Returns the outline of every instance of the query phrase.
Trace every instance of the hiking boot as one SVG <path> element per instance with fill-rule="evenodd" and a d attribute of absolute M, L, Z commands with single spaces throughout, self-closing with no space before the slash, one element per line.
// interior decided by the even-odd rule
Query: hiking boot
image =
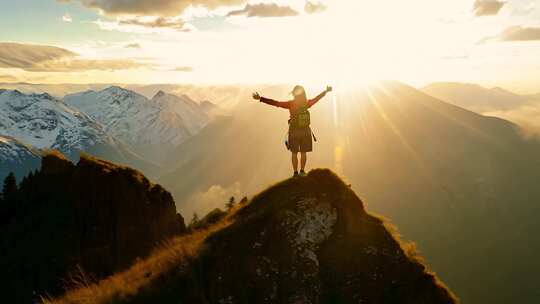
<path fill-rule="evenodd" d="M 299 175 L 303 177 L 307 175 L 305 171 L 303 170 L 301 170 Z"/>

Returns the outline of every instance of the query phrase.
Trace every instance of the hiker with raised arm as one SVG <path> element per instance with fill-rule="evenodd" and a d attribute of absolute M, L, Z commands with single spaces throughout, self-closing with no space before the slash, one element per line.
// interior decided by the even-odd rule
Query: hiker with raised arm
<path fill-rule="evenodd" d="M 310 117 L 309 108 L 316 104 L 320 100 L 328 93 L 332 91 L 332 87 L 328 86 L 326 90 L 313 99 L 308 99 L 305 90 L 302 86 L 295 86 L 292 92 L 293 100 L 289 101 L 277 101 L 263 97 L 257 92 L 253 93 L 253 98 L 267 104 L 289 110 L 290 114 L 288 135 L 288 139 L 286 143 L 287 147 L 292 153 L 292 164 L 294 172 L 294 177 L 301 176 L 305 176 L 305 168 L 307 160 L 307 152 L 312 152 L 312 136 L 314 138 L 310 125 Z M 301 156 L 300 165 L 300 174 L 298 171 L 298 152 Z"/>

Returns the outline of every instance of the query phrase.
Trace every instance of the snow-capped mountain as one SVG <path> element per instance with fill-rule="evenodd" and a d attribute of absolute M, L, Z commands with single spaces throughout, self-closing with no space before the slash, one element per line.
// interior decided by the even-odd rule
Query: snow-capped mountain
<path fill-rule="evenodd" d="M 203 101 L 201 101 L 200 105 L 203 110 L 207 115 L 211 117 L 221 114 L 222 111 L 221 110 L 217 105 L 209 101 L 205 100 Z"/>
<path fill-rule="evenodd" d="M 130 151 L 119 141 L 109 134 L 101 124 L 89 116 L 69 106 L 62 101 L 55 98 L 46 93 L 40 94 L 24 94 L 16 90 L 0 90 L 0 134 L 12 137 L 25 144 L 40 149 L 51 149 L 58 150 L 73 160 L 77 160 L 81 152 L 85 152 L 109 160 L 130 165 L 142 170 L 149 170 L 148 175 L 154 174 L 155 165 L 149 164 Z"/>
<path fill-rule="evenodd" d="M 132 149 L 146 158 L 159 161 L 164 150 L 177 146 L 195 134 L 207 124 L 209 117 L 200 105 L 186 96 L 176 96 L 159 91 L 151 100 L 139 94 L 116 86 L 112 86 L 101 91 L 89 91 L 65 96 L 64 101 L 69 105 L 81 111 L 103 124 L 107 132 L 125 143 Z"/>
<path fill-rule="evenodd" d="M 16 90 L 2 90 L 0 94 L 0 134 L 6 134 L 34 147 L 41 149 L 55 149 L 70 155 L 77 151 L 83 151 L 99 143 L 112 144 L 113 140 L 107 134 L 101 125 L 86 115 L 70 107 L 46 93 L 40 94 L 24 94 Z"/>
<path fill-rule="evenodd" d="M 152 99 L 151 101 L 158 105 L 161 111 L 175 113 L 184 124 L 190 135 L 194 135 L 199 131 L 207 124 L 209 117 L 205 111 L 205 109 L 202 105 L 197 103 L 186 95 L 177 96 L 172 94 L 168 94 L 160 90 Z"/>
<path fill-rule="evenodd" d="M 28 146 L 12 137 L 0 135 L 0 181 L 6 177 L 9 172 L 13 172 L 18 179 L 22 178 L 24 176 L 29 172 L 39 167 L 41 156 L 41 151 L 29 146 Z"/>

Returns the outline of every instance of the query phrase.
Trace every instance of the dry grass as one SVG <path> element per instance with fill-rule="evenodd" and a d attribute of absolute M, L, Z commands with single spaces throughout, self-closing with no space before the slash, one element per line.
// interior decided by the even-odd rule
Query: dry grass
<path fill-rule="evenodd" d="M 241 206 L 232 209 L 224 219 L 206 229 L 197 230 L 189 234 L 172 239 L 162 244 L 146 259 L 137 261 L 133 266 L 125 271 L 115 274 L 98 282 L 90 282 L 82 271 L 77 275 L 71 278 L 66 284 L 67 291 L 62 297 L 54 299 L 42 297 L 42 304 L 101 304 L 117 302 L 135 295 L 143 288 L 150 285 L 155 280 L 165 275 L 172 269 L 187 269 L 190 263 L 198 254 L 204 242 L 211 234 L 228 226 L 233 222 L 233 216 Z"/>

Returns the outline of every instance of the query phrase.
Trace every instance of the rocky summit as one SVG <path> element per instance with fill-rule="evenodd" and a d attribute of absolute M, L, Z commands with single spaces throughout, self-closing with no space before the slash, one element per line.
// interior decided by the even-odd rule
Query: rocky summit
<path fill-rule="evenodd" d="M 328 170 L 314 170 L 307 177 L 288 180 L 271 188 L 257 196 L 249 206 L 239 212 L 234 224 L 210 238 L 206 248 L 201 255 L 200 262 L 204 275 L 201 286 L 210 303 L 456 303 L 455 298 L 420 261 L 413 251 L 399 241 L 381 219 L 367 213 L 362 202 L 349 187 Z"/>
<path fill-rule="evenodd" d="M 257 195 L 250 203 L 236 208 L 215 228 L 210 227 L 203 243 L 191 257 L 171 264 L 170 259 L 160 262 L 165 253 L 157 253 L 146 262 L 142 262 L 128 270 L 90 287 L 71 291 L 66 297 L 50 303 L 292 303 L 386 303 L 435 304 L 458 303 L 457 299 L 434 274 L 430 273 L 414 250 L 414 246 L 400 241 L 385 221 L 366 212 L 363 203 L 347 185 L 329 170 L 314 170 L 305 177 L 288 179 Z M 181 252 L 186 243 L 201 236 L 188 236 L 176 240 L 178 248 L 172 247 L 166 250 Z M 171 265 L 164 272 L 161 267 L 158 273 L 150 268 L 167 263 Z M 98 300 L 92 299 L 95 294 L 103 295 Z"/>

